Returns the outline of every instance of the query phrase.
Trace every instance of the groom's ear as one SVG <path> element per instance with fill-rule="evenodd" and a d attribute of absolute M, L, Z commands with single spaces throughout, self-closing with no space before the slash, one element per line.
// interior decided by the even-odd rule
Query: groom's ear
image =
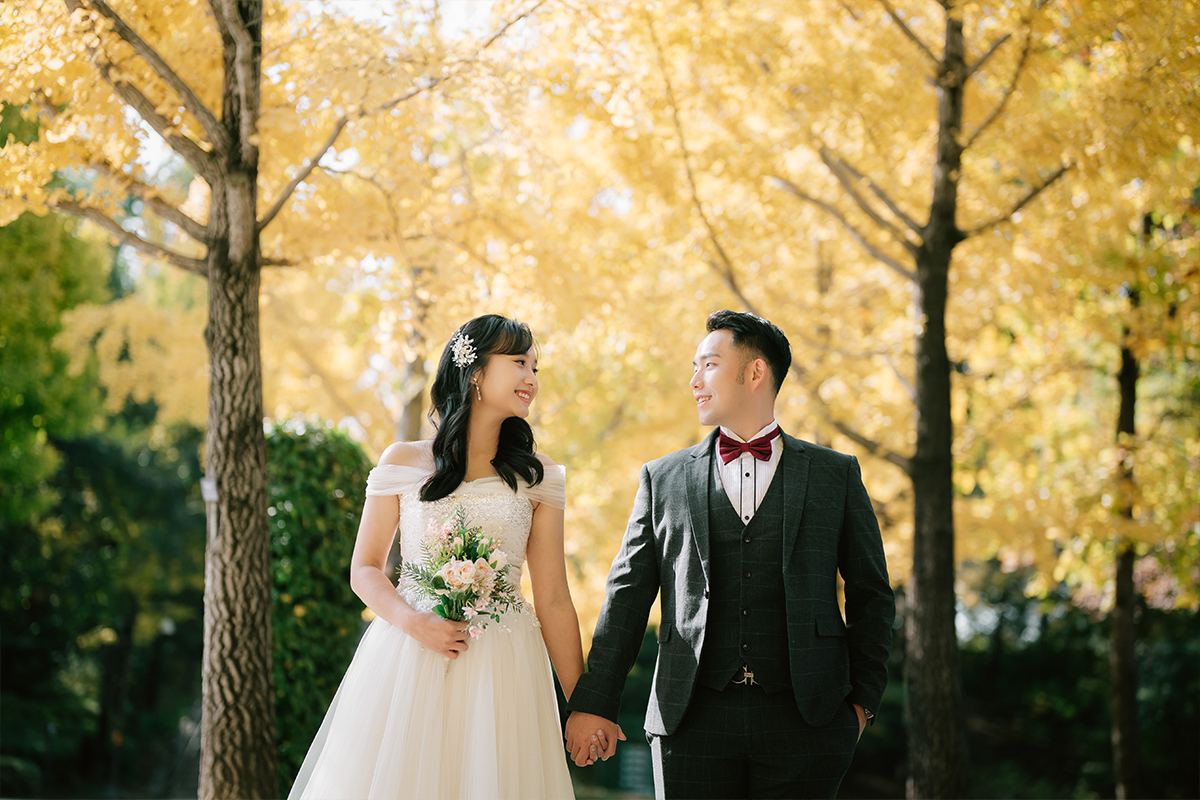
<path fill-rule="evenodd" d="M 764 358 L 758 357 L 751 360 L 748 366 L 748 382 L 751 387 L 756 389 L 763 383 L 771 380 L 770 370 Z"/>

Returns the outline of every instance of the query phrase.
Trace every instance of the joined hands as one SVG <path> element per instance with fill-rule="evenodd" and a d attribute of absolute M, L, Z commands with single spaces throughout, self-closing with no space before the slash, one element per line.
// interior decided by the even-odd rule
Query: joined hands
<path fill-rule="evenodd" d="M 565 736 L 567 747 L 575 764 L 581 767 L 594 764 L 597 759 L 606 760 L 615 753 L 617 741 L 627 740 L 619 725 L 612 721 L 596 715 L 579 712 L 572 712 L 567 722 Z"/>

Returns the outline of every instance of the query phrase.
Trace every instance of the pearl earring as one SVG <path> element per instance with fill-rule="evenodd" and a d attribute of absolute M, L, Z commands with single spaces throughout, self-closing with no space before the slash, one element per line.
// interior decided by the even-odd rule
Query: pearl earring
<path fill-rule="evenodd" d="M 477 398 L 478 402 L 482 400 L 481 392 L 479 387 L 477 381 L 472 381 L 473 385 L 475 386 Z"/>

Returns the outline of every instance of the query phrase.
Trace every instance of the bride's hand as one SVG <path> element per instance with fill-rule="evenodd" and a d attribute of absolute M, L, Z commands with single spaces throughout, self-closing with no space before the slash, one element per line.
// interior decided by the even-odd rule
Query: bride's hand
<path fill-rule="evenodd" d="M 452 659 L 456 659 L 460 654 L 468 649 L 467 622 L 448 620 L 431 611 L 413 613 L 402 630 L 424 647 Z"/>

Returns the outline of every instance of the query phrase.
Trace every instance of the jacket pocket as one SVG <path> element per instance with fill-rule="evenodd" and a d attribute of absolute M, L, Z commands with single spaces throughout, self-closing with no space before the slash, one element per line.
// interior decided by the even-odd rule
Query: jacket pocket
<path fill-rule="evenodd" d="M 844 624 L 840 619 L 828 618 L 816 618 L 816 628 L 818 636 L 833 636 L 844 637 L 848 635 Z"/>
<path fill-rule="evenodd" d="M 671 634 L 671 622 L 662 622 L 659 627 L 657 641 L 660 643 L 664 643 L 670 640 Z"/>

